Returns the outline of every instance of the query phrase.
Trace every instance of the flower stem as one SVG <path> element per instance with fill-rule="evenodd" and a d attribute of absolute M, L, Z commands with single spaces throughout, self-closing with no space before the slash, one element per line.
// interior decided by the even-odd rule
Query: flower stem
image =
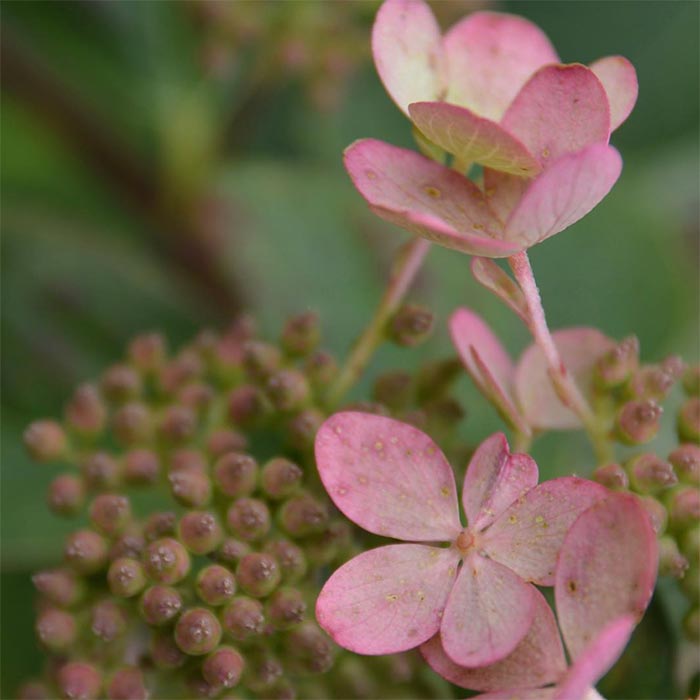
<path fill-rule="evenodd" d="M 359 378 L 364 370 L 376 348 L 383 341 L 387 323 L 398 307 L 420 268 L 430 246 L 430 241 L 417 237 L 399 250 L 395 260 L 387 287 L 372 319 L 354 345 L 350 354 L 330 388 L 326 397 L 326 402 L 329 408 L 335 407 Z"/>
<path fill-rule="evenodd" d="M 556 393 L 562 403 L 576 413 L 588 435 L 600 463 L 610 461 L 612 457 L 610 445 L 595 414 L 564 365 L 547 324 L 539 292 L 528 256 L 525 250 L 509 258 L 509 264 L 524 295 L 528 309 L 528 327 L 535 341 L 543 353 L 549 369 L 549 375 Z"/>

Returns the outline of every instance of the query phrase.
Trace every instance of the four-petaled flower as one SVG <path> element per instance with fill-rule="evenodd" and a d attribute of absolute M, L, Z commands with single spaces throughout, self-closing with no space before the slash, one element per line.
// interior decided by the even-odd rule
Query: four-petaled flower
<path fill-rule="evenodd" d="M 360 140 L 346 150 L 345 164 L 355 185 L 377 215 L 440 244 L 471 254 L 489 257 L 509 257 L 567 228 L 585 215 L 605 197 L 620 175 L 622 164 L 619 154 L 608 142 L 610 135 L 630 114 L 637 97 L 637 76 L 630 62 L 618 55 L 604 58 L 587 67 L 579 64 L 563 65 L 542 30 L 521 17 L 477 11 L 454 26 L 443 38 L 428 5 L 421 0 L 388 0 L 381 7 L 374 26 L 372 47 L 377 69 L 390 95 L 429 142 L 454 156 L 454 163 L 462 172 L 473 162 L 484 166 L 483 189 L 462 174 L 414 152 L 371 139 Z"/>
<path fill-rule="evenodd" d="M 481 444 L 471 459 L 465 477 L 461 499 L 468 525 L 461 525 L 454 474 L 443 453 L 429 437 L 414 427 L 392 419 L 364 413 L 346 412 L 333 415 L 320 427 L 316 440 L 316 459 L 322 483 L 339 509 L 350 519 L 373 534 L 415 542 L 378 547 L 357 556 L 332 574 L 318 597 L 316 612 L 319 624 L 342 646 L 363 654 L 386 654 L 414 648 L 440 632 L 441 643 L 451 660 L 461 665 L 475 667 L 493 663 L 509 655 L 529 632 L 538 607 L 537 585 L 553 585 L 556 557 L 565 534 L 578 515 L 610 492 L 595 483 L 572 476 L 538 484 L 538 467 L 529 455 L 510 453 L 504 436 L 496 433 Z"/>

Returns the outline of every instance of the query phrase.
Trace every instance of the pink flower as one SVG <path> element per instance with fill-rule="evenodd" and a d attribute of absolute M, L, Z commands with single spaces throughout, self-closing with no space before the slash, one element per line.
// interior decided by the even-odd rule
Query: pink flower
<path fill-rule="evenodd" d="M 475 162 L 484 166 L 483 190 L 463 175 L 413 152 L 371 139 L 360 140 L 346 150 L 345 163 L 356 187 L 379 216 L 443 245 L 474 255 L 505 257 L 518 253 L 575 223 L 599 203 L 615 183 L 623 167 L 618 152 L 608 144 L 610 133 L 627 118 L 637 98 L 637 81 L 633 66 L 620 56 L 602 58 L 589 68 L 579 64 L 562 65 L 547 38 L 536 26 L 517 16 L 486 12 L 473 13 L 457 24 L 443 38 L 427 5 L 421 0 L 387 0 L 378 13 L 373 33 L 373 51 L 377 69 L 389 93 L 428 140 L 453 156 L 462 169 Z"/>
<path fill-rule="evenodd" d="M 479 389 L 517 429 L 526 434 L 533 430 L 561 430 L 581 428 L 581 422 L 577 415 L 563 404 L 552 387 L 545 358 L 539 347 L 534 344 L 528 347 L 515 364 L 486 322 L 470 309 L 460 308 L 451 315 L 449 325 L 453 343 L 468 372 Z M 585 395 L 591 393 L 594 368 L 598 359 L 616 344 L 595 328 L 576 327 L 555 331 L 552 336 L 563 362 Z"/>
<path fill-rule="evenodd" d="M 555 561 L 564 535 L 579 513 L 609 493 L 597 484 L 571 476 L 537 485 L 538 467 L 528 455 L 510 453 L 504 436 L 497 433 L 482 443 L 473 456 L 465 476 L 462 501 L 468 525 L 461 525 L 454 475 L 444 455 L 428 436 L 410 425 L 366 413 L 337 413 L 323 424 L 316 437 L 316 460 L 323 484 L 338 508 L 350 519 L 373 534 L 416 542 L 383 546 L 358 555 L 335 572 L 320 593 L 315 611 L 320 625 L 343 647 L 362 654 L 386 654 L 407 650 L 425 642 L 439 631 L 444 650 L 455 663 L 472 667 L 494 663 L 511 653 L 529 631 L 538 607 L 537 585 L 553 585 Z"/>
<path fill-rule="evenodd" d="M 564 538 L 556 570 L 555 597 L 559 623 L 572 663 L 568 669 L 554 615 L 542 596 L 538 593 L 535 619 L 528 633 L 512 654 L 495 664 L 477 669 L 460 667 L 449 658 L 437 636 L 421 647 L 422 654 L 434 670 L 451 682 L 469 689 L 493 691 L 478 697 L 491 700 L 578 700 L 599 697 L 592 687 L 616 661 L 626 645 L 634 627 L 646 608 L 654 589 L 658 555 L 656 538 L 647 514 L 635 496 L 628 494 L 612 494 L 607 498 L 594 504 L 580 515 Z"/>

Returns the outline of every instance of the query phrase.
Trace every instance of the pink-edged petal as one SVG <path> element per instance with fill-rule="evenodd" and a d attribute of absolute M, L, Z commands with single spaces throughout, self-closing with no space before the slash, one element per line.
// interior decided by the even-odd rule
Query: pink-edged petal
<path fill-rule="evenodd" d="M 610 56 L 598 60 L 590 65 L 591 70 L 595 73 L 605 89 L 609 101 L 611 116 L 611 131 L 617 129 L 628 117 L 635 105 L 638 94 L 638 82 L 636 72 L 632 63 L 622 56 Z"/>
<path fill-rule="evenodd" d="M 363 139 L 352 144 L 345 152 L 345 165 L 357 189 L 378 215 L 411 231 L 451 248 L 488 257 L 507 257 L 522 248 L 520 243 L 506 242 L 499 239 L 503 227 L 487 206 L 484 195 L 474 183 L 462 175 L 415 152 L 400 148 L 372 139 Z"/>
<path fill-rule="evenodd" d="M 416 647 L 434 635 L 438 630 L 449 592 L 454 583 L 458 560 L 455 550 L 415 544 L 400 544 L 382 547 L 365 552 L 352 559 L 335 572 L 325 584 L 316 602 L 316 617 L 320 625 L 341 646 L 357 653 L 372 655 L 396 653 Z"/>
<path fill-rule="evenodd" d="M 505 510 L 528 491 L 537 485 L 538 477 L 538 469 L 534 460 L 526 454 L 511 454 L 505 435 L 498 432 L 482 442 L 472 456 L 465 475 L 462 496 L 462 501 L 470 529 L 481 531 L 492 523 Z"/>
<path fill-rule="evenodd" d="M 526 323 L 529 317 L 528 307 L 522 291 L 515 281 L 495 262 L 491 259 L 487 258 L 473 257 L 471 264 L 471 270 L 474 277 L 480 284 L 497 296 Z"/>
<path fill-rule="evenodd" d="M 533 181 L 521 197 L 506 224 L 506 238 L 510 241 L 523 245 L 533 245 L 567 228 L 585 216 L 608 194 L 619 177 L 622 169 L 622 159 L 614 147 L 603 144 L 594 144 L 577 153 L 563 156 Z"/>
<path fill-rule="evenodd" d="M 518 16 L 491 12 L 475 12 L 452 27 L 445 36 L 444 41 L 448 72 L 448 93 L 445 101 L 467 107 L 482 116 L 497 121 L 502 117 L 508 106 L 531 75 L 543 65 L 559 62 L 559 58 L 545 34 L 534 24 Z"/>
<path fill-rule="evenodd" d="M 568 408 L 563 405 L 552 387 L 548 372 L 548 367 L 543 354 L 539 347 L 533 344 L 522 354 L 515 371 L 515 393 L 519 405 L 529 423 L 535 427 L 545 430 L 562 429 L 574 429 L 581 426 L 580 419 Z M 555 331 L 552 336 L 565 366 L 584 395 L 589 393 L 592 387 L 594 367 L 598 359 L 615 345 L 614 341 L 607 337 L 595 328 L 580 327 Z"/>
<path fill-rule="evenodd" d="M 372 31 L 372 52 L 377 70 L 386 90 L 401 110 L 408 114 L 408 105 L 414 101 L 439 99 L 444 92 L 445 71 L 440 29 L 428 5 L 421 0 L 386 0 L 378 11 Z"/>
<path fill-rule="evenodd" d="M 461 529 L 453 471 L 439 447 L 424 433 L 412 426 L 393 419 L 361 412 L 342 412 L 331 416 L 318 431 L 315 444 L 316 461 L 321 479 L 329 495 L 340 510 L 350 519 L 365 529 L 376 534 L 406 540 L 429 541 L 445 541 L 453 539 Z"/>
<path fill-rule="evenodd" d="M 635 495 L 615 493 L 585 511 L 572 526 L 563 543 L 556 572 L 555 595 L 557 612 L 564 640 L 573 660 L 577 660 L 584 650 L 611 621 L 629 613 L 639 620 L 652 595 L 656 578 L 658 554 L 657 539 L 646 511 Z"/>
<path fill-rule="evenodd" d="M 555 569 L 558 555 L 567 532 L 579 515 L 601 499 L 605 499 L 610 493 L 606 488 L 594 482 L 576 477 L 561 477 L 543 483 L 531 490 L 505 511 L 483 535 L 482 546 L 488 556 L 510 568 L 523 579 L 539 585 L 553 585 L 555 578 Z"/>
<path fill-rule="evenodd" d="M 607 144 L 610 131 L 610 109 L 607 96 L 601 83 L 592 70 L 580 64 L 552 65 L 543 67 L 525 84 L 504 115 L 501 125 L 520 140 L 545 168 L 564 155 L 577 152 L 590 145 L 597 143 Z"/>
<path fill-rule="evenodd" d="M 591 688 L 613 665 L 622 653 L 629 640 L 636 623 L 635 616 L 627 615 L 615 620 L 605 627 L 593 641 L 584 649 L 558 685 L 554 700 L 582 700 L 586 699 Z"/>
<path fill-rule="evenodd" d="M 469 667 L 487 666 L 507 657 L 523 639 L 532 625 L 536 608 L 535 589 L 506 567 L 474 552 L 465 559 L 447 601 L 440 630 L 442 645 L 448 656 L 458 665 Z"/>
<path fill-rule="evenodd" d="M 409 105 L 409 114 L 414 124 L 428 139 L 456 157 L 463 163 L 478 163 L 490 168 L 524 177 L 530 177 L 538 173 L 541 169 L 539 162 L 518 139 L 510 134 L 495 122 L 480 116 L 463 107 L 442 102 L 417 102 Z"/>
<path fill-rule="evenodd" d="M 450 682 L 468 689 L 484 691 L 524 687 L 535 687 L 545 685 L 559 679 L 566 669 L 566 661 L 555 617 L 542 594 L 535 589 L 535 613 L 532 625 L 523 639 L 509 656 L 500 661 L 488 666 L 476 668 L 467 668 L 455 664 L 445 652 L 438 634 L 420 647 L 420 652 L 434 671 Z"/>

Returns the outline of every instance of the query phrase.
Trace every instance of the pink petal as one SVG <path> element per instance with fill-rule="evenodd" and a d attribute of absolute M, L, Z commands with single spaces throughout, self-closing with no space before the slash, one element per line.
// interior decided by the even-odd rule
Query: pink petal
<path fill-rule="evenodd" d="M 426 137 L 446 151 L 454 155 L 463 163 L 478 163 L 493 169 L 510 173 L 523 177 L 531 177 L 540 171 L 541 167 L 538 161 L 519 140 L 511 135 L 495 122 L 481 117 L 465 108 L 442 102 L 417 102 L 409 105 L 409 114 L 414 124 Z"/>
<path fill-rule="evenodd" d="M 638 620 L 648 605 L 655 584 L 658 554 L 657 540 L 648 515 L 635 495 L 615 493 L 585 511 L 572 526 L 563 543 L 556 573 L 555 594 L 557 611 L 563 637 L 573 660 L 577 660 L 584 650 L 611 621 L 626 614 L 632 614 Z"/>
<path fill-rule="evenodd" d="M 486 205 L 483 193 L 467 178 L 415 152 L 395 147 L 374 139 L 363 139 L 352 144 L 345 152 L 345 165 L 356 187 L 378 215 L 404 228 L 451 248 L 488 257 L 507 257 L 522 248 L 520 244 L 498 240 L 503 227 Z"/>
<path fill-rule="evenodd" d="M 546 168 L 565 154 L 575 153 L 592 144 L 607 144 L 610 131 L 610 109 L 604 88 L 592 70 L 579 64 L 565 65 L 552 65 L 541 68 L 524 86 L 508 109 L 501 123 L 502 127 L 519 139 Z"/>
<path fill-rule="evenodd" d="M 523 639 L 532 625 L 536 609 L 535 588 L 526 583 L 508 568 L 477 553 L 473 553 L 465 559 L 448 599 L 440 629 L 442 645 L 448 656 L 458 665 L 470 667 L 490 665 L 507 657 Z"/>
<path fill-rule="evenodd" d="M 538 480 L 538 467 L 532 458 L 524 454 L 511 455 L 505 435 L 497 433 L 483 441 L 472 456 L 465 475 L 462 496 L 462 500 L 469 527 L 474 530 L 481 531 L 489 525 L 515 501 L 536 485 Z"/>
<path fill-rule="evenodd" d="M 483 117 L 498 121 L 520 89 L 535 71 L 545 64 L 558 62 L 558 57 L 547 37 L 537 26 L 518 16 L 488 12 L 475 12 L 451 28 L 444 38 L 444 44 L 448 67 L 448 94 L 445 101 L 467 107 Z"/>
<path fill-rule="evenodd" d="M 444 61 L 440 29 L 428 5 L 420 0 L 386 0 L 378 11 L 372 31 L 372 50 L 376 67 L 385 88 L 397 105 L 408 115 L 408 103 L 423 100 L 438 100 L 444 91 Z"/>
<path fill-rule="evenodd" d="M 622 653 L 629 640 L 636 623 L 635 616 L 627 615 L 615 620 L 605 627 L 595 639 L 586 647 L 558 685 L 555 700 L 583 700 L 591 688 L 613 665 Z"/>
<path fill-rule="evenodd" d="M 533 344 L 522 355 L 515 371 L 515 392 L 518 403 L 528 422 L 535 427 L 542 429 L 574 429 L 580 427 L 580 419 L 569 409 L 563 405 L 552 387 L 548 373 L 548 367 L 543 354 L 539 347 Z M 567 369 L 580 389 L 586 394 L 590 393 L 595 364 L 600 357 L 614 346 L 614 342 L 595 328 L 578 327 L 556 331 L 552 335 L 555 344 Z"/>
<path fill-rule="evenodd" d="M 399 544 L 377 548 L 358 555 L 335 572 L 325 584 L 317 600 L 316 615 L 318 622 L 338 644 L 354 652 L 373 655 L 394 653 L 417 647 L 437 632 L 449 592 L 453 585 L 458 562 L 458 558 L 454 550 L 415 544 Z"/>
<path fill-rule="evenodd" d="M 428 436 L 413 426 L 385 417 L 359 412 L 343 412 L 331 416 L 318 430 L 315 446 L 316 459 L 321 480 L 336 505 L 346 516 L 365 529 L 376 534 L 399 539 L 425 541 L 451 541 L 461 530 L 453 471 L 442 452 Z"/>
<path fill-rule="evenodd" d="M 505 511 L 483 535 L 483 550 L 493 559 L 510 568 L 523 579 L 539 585 L 553 585 L 557 558 L 567 532 L 578 516 L 593 504 L 609 495 L 609 491 L 597 483 L 575 477 L 564 477 L 544 482 L 531 490 Z"/>
<path fill-rule="evenodd" d="M 619 177 L 622 167 L 621 157 L 614 147 L 603 144 L 594 144 L 577 153 L 563 156 L 531 183 L 512 212 L 506 224 L 506 238 L 511 242 L 523 245 L 533 245 L 567 228 L 585 216 L 606 196 Z"/>
<path fill-rule="evenodd" d="M 450 682 L 465 688 L 484 691 L 511 688 L 541 686 L 558 680 L 566 669 L 566 661 L 555 618 L 548 604 L 540 592 L 534 589 L 535 613 L 532 625 L 526 635 L 510 655 L 493 665 L 476 668 L 465 668 L 454 663 L 447 655 L 442 646 L 439 634 L 421 646 L 421 653 L 433 670 Z"/>
<path fill-rule="evenodd" d="M 500 298 L 513 311 L 524 321 L 527 322 L 529 315 L 527 304 L 521 289 L 513 279 L 495 262 L 491 259 L 487 258 L 473 257 L 471 264 L 471 270 L 474 277 L 480 284 Z"/>
<path fill-rule="evenodd" d="M 611 131 L 617 129 L 628 117 L 635 105 L 638 94 L 638 84 L 636 72 L 633 65 L 625 58 L 621 56 L 610 56 L 595 61 L 590 67 L 602 84 L 606 92 L 610 106 L 611 118 Z"/>

